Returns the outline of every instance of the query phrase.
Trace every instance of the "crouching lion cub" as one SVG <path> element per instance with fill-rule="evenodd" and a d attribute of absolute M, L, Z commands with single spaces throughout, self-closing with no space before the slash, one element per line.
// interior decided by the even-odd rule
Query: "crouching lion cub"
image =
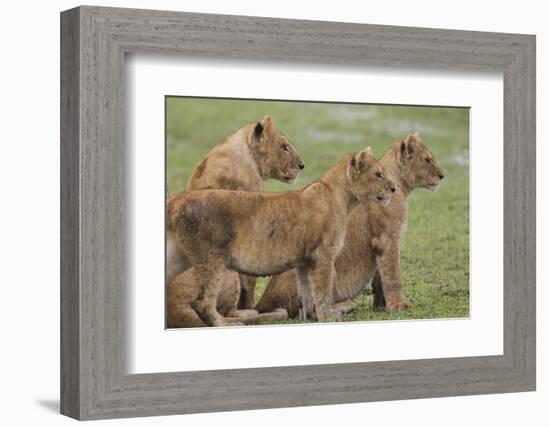
<path fill-rule="evenodd" d="M 200 289 L 196 285 L 193 267 L 176 276 L 169 284 L 167 292 L 167 328 L 202 327 L 207 326 L 193 309 L 192 304 L 199 297 Z M 257 324 L 261 322 L 286 320 L 288 316 L 286 310 L 277 308 L 270 312 L 260 314 L 255 310 L 238 309 L 237 305 L 240 293 L 240 286 L 239 275 L 236 271 L 226 270 L 222 277 L 223 284 L 220 289 L 217 300 L 217 310 L 226 319 L 237 324 Z"/>
<path fill-rule="evenodd" d="M 275 179 L 289 184 L 293 183 L 304 166 L 303 162 L 294 146 L 289 142 L 288 138 L 277 129 L 271 116 L 264 116 L 259 122 L 247 124 L 218 143 L 199 163 L 194 169 L 186 187 L 186 191 L 213 189 L 220 189 L 254 191 L 263 191 L 263 181 L 270 179 Z M 166 281 L 167 285 L 179 273 L 183 272 L 188 266 L 178 249 L 174 238 L 171 233 L 167 231 Z M 240 298 L 238 304 L 239 308 L 253 309 L 256 279 L 248 276 L 241 276 Z"/>
<path fill-rule="evenodd" d="M 220 326 L 234 323 L 229 319 L 224 319 L 217 310 L 218 295 L 227 268 L 253 276 L 264 276 L 283 272 L 291 268 L 297 268 L 300 294 L 305 315 L 316 316 L 318 320 L 333 319 L 332 300 L 332 282 L 335 257 L 342 246 L 349 214 L 359 203 L 371 200 L 387 205 L 395 189 L 393 183 L 384 176 L 383 168 L 374 157 L 371 149 L 367 148 L 355 155 L 347 156 L 315 182 L 296 192 L 270 193 L 214 190 L 183 192 L 171 199 L 168 208 L 168 227 L 176 238 L 180 248 L 194 268 L 195 283 L 198 288 L 198 298 L 192 302 L 192 307 L 203 322 L 211 326 Z"/>
<path fill-rule="evenodd" d="M 390 204 L 385 208 L 372 204 L 367 204 L 357 207 L 352 213 L 348 222 L 344 247 L 335 261 L 334 298 L 335 306 L 343 311 L 348 311 L 354 308 L 354 299 L 372 282 L 375 309 L 385 307 L 391 312 L 410 307 L 403 296 L 400 263 L 400 240 L 406 227 L 407 209 L 407 196 L 416 188 L 422 187 L 435 191 L 444 177 L 441 169 L 430 151 L 422 142 L 418 133 L 413 133 L 400 142 L 394 144 L 384 155 L 380 161 L 388 177 L 395 183 L 396 191 Z M 300 305 L 300 300 L 297 279 L 297 271 L 291 270 L 272 278 L 256 307 L 257 311 L 270 311 L 278 307 L 286 309 L 291 317 L 297 317 Z"/>

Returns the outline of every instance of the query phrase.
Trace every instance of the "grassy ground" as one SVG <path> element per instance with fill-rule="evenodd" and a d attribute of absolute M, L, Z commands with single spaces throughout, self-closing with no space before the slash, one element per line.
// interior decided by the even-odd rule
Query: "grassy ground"
<path fill-rule="evenodd" d="M 170 192 L 182 191 L 194 166 L 219 140 L 246 123 L 256 121 L 266 114 L 272 115 L 278 128 L 286 134 L 299 151 L 307 166 L 293 186 L 270 180 L 265 185 L 268 191 L 286 191 L 295 190 L 318 178 L 345 154 L 360 150 L 369 144 L 379 158 L 391 144 L 413 131 L 418 131 L 443 167 L 445 178 L 436 194 L 419 188 L 409 197 L 409 217 L 407 230 L 402 245 L 402 268 L 405 294 L 414 307 L 410 310 L 396 314 L 372 311 L 372 296 L 364 295 L 357 298 L 358 308 L 347 320 L 366 320 L 444 318 L 468 317 L 469 313 L 469 217 L 468 110 L 451 108 L 353 105 L 308 103 L 167 98 L 167 179 Z M 267 279 L 258 279 L 258 298 L 267 283 Z"/>

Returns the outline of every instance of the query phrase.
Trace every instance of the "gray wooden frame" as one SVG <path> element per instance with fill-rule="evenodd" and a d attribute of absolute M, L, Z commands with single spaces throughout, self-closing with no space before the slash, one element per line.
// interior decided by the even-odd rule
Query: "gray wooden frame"
<path fill-rule="evenodd" d="M 79 419 L 93 419 L 284 407 L 535 390 L 535 36 L 506 34 L 203 14 L 90 7 L 84 6 L 61 13 L 61 413 Z M 126 53 L 174 54 L 186 56 L 287 61 L 298 63 L 407 66 L 457 70 L 486 70 L 504 73 L 504 355 L 495 356 L 189 372 L 127 375 L 126 370 L 125 279 L 127 275 L 125 209 L 126 168 L 124 59 Z"/>

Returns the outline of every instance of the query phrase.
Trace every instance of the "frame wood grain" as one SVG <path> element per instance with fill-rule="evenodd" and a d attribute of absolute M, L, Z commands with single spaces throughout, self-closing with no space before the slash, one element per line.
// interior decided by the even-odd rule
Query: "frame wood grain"
<path fill-rule="evenodd" d="M 535 390 L 535 36 L 356 24 L 93 7 L 84 6 L 61 13 L 61 412 L 78 420 L 299 406 Z M 381 65 L 459 70 L 502 71 L 504 78 L 504 355 L 498 356 L 434 359 L 422 360 L 130 375 L 126 373 L 125 287 L 128 274 L 126 255 L 126 172 L 124 59 L 127 53 L 175 54 L 184 56 L 287 61 L 297 63 L 343 64 L 348 66 Z"/>

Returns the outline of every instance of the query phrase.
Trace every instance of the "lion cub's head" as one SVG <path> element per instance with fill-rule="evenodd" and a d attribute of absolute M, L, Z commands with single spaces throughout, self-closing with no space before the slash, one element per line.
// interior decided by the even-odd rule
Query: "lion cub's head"
<path fill-rule="evenodd" d="M 442 170 L 429 149 L 423 144 L 419 134 L 416 132 L 407 136 L 400 144 L 399 152 L 401 177 L 410 188 L 414 188 L 421 187 L 436 191 L 440 182 L 444 177 Z"/>
<path fill-rule="evenodd" d="M 353 156 L 347 167 L 347 176 L 351 186 L 351 191 L 360 202 L 372 201 L 386 206 L 391 200 L 391 196 L 395 191 L 394 183 L 390 180 L 386 178 L 382 165 L 375 158 L 371 148 L 367 148 Z"/>
<path fill-rule="evenodd" d="M 293 145 L 289 142 L 288 138 L 277 129 L 271 116 L 265 116 L 262 120 L 256 123 L 253 133 L 252 147 L 262 178 L 267 179 L 276 179 L 283 182 L 293 184 L 300 171 L 304 168 L 304 164 L 297 151 Z"/>

